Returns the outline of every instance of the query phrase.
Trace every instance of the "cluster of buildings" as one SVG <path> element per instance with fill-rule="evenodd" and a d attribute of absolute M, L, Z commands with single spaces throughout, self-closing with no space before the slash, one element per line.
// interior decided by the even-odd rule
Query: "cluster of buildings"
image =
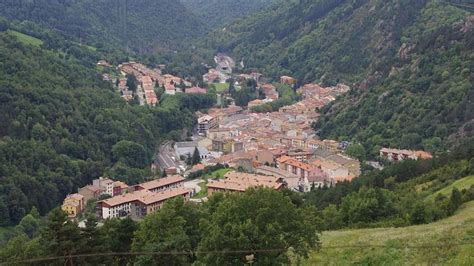
<path fill-rule="evenodd" d="M 164 94 L 173 95 L 177 93 L 200 94 L 205 94 L 208 90 L 195 86 L 193 88 L 191 83 L 179 77 L 169 74 L 162 74 L 161 68 L 151 69 L 140 63 L 131 61 L 120 64 L 118 67 L 122 77 L 119 78 L 117 82 L 117 86 L 123 98 L 127 101 L 133 100 L 134 94 L 138 97 L 141 106 L 147 104 L 147 105 L 154 106 L 158 104 L 159 100 L 156 95 L 155 88 L 160 87 L 164 89 Z M 134 92 L 128 89 L 126 75 L 134 75 L 138 82 L 137 91 Z"/>
<path fill-rule="evenodd" d="M 280 110 L 282 112 L 296 114 L 315 114 L 315 110 L 323 107 L 329 103 L 335 100 L 337 96 L 344 94 L 350 90 L 349 86 L 343 84 L 339 84 L 333 87 L 322 87 L 317 84 L 307 84 L 297 90 L 297 93 L 301 96 L 302 100 L 292 105 L 282 107 Z"/>
<path fill-rule="evenodd" d="M 235 61 L 230 57 L 224 54 L 217 54 L 214 58 L 214 59 L 216 66 L 215 68 L 210 68 L 207 73 L 203 75 L 203 81 L 208 84 L 213 83 L 225 83 L 231 76 L 233 69 L 235 66 Z"/>
<path fill-rule="evenodd" d="M 155 92 L 155 88 L 156 82 L 161 76 L 161 69 L 148 69 L 145 65 L 135 62 L 127 62 L 119 65 L 118 67 L 123 77 L 119 81 L 118 87 L 122 94 L 122 96 L 126 101 L 134 98 L 129 96 L 131 93 L 126 86 L 126 78 L 123 78 L 127 75 L 132 75 L 136 78 L 139 83 L 137 87 L 136 95 L 138 96 L 141 105 L 148 104 L 146 105 L 155 106 L 158 102 L 158 100 Z"/>
<path fill-rule="evenodd" d="M 129 88 L 127 84 L 127 79 L 124 77 L 122 77 L 118 79 L 117 83 L 117 87 L 121 95 L 122 99 L 123 99 L 128 102 L 133 100 L 133 91 L 129 89 Z"/>
<path fill-rule="evenodd" d="M 62 208 L 68 215 L 70 217 L 74 218 L 79 214 L 84 211 L 85 206 L 87 202 L 92 199 L 99 199 L 99 197 L 105 195 L 114 196 L 121 195 L 128 192 L 129 186 L 123 182 L 119 181 L 115 181 L 109 178 L 100 177 L 100 178 L 93 180 L 92 184 L 83 187 L 79 189 L 78 193 L 73 194 L 69 195 L 65 198 L 63 203 Z"/>
<path fill-rule="evenodd" d="M 87 201 L 91 199 L 99 199 L 101 195 L 108 195 L 109 198 L 98 201 L 99 214 L 103 219 L 124 217 L 141 218 L 160 209 L 167 200 L 179 197 L 183 197 L 185 201 L 189 200 L 192 191 L 183 187 L 184 178 L 177 175 L 154 180 L 136 185 L 130 186 L 120 181 L 115 181 L 108 178 L 101 178 L 94 180 L 92 184 L 79 189 L 78 193 L 67 196 L 63 202 L 62 209 L 72 218 L 83 212 Z"/>
<path fill-rule="evenodd" d="M 349 157 L 343 152 L 349 143 L 318 139 L 311 125 L 318 117 L 317 108 L 321 108 L 333 100 L 338 96 L 349 91 L 349 87 L 342 84 L 332 87 L 325 88 L 315 84 L 308 84 L 297 90 L 303 100 L 292 105 L 283 107 L 278 112 L 260 113 L 253 113 L 240 107 L 232 105 L 226 108 L 210 108 L 206 114 L 197 112 L 198 121 L 197 130 L 202 137 L 197 145 L 215 155 L 203 163 L 210 165 L 220 163 L 229 165 L 235 168 L 241 168 L 247 172 L 271 175 L 277 174 L 282 177 L 292 177 L 286 182 L 290 188 L 300 191 L 308 191 L 313 187 L 330 186 L 339 181 L 350 180 L 360 174 L 360 164 L 358 160 Z M 270 84 L 258 84 L 268 97 L 278 97 L 275 87 Z M 282 81 L 286 84 L 293 84 L 297 82 L 289 77 L 282 77 Z"/>
<path fill-rule="evenodd" d="M 181 197 L 186 201 L 188 201 L 191 195 L 191 190 L 183 187 L 185 178 L 175 175 L 139 184 L 131 187 L 129 192 L 124 194 L 115 196 L 111 198 L 100 201 L 99 205 L 101 208 L 101 215 L 103 219 L 124 217 L 141 218 L 162 208 L 163 204 L 167 201 L 174 198 Z"/>
<path fill-rule="evenodd" d="M 380 151 L 380 157 L 387 159 L 390 161 L 400 161 L 408 159 L 416 160 L 421 159 L 431 159 L 432 155 L 428 152 L 419 150 L 415 151 L 411 150 L 386 148 L 382 148 Z"/>

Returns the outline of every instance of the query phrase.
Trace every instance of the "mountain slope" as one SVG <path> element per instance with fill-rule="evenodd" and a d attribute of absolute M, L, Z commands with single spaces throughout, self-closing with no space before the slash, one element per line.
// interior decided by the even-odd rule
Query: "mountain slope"
<path fill-rule="evenodd" d="M 191 12 L 204 19 L 205 23 L 211 28 L 222 26 L 240 18 L 250 15 L 267 7 L 268 7 L 278 0 L 180 0 Z"/>
<path fill-rule="evenodd" d="M 179 1 L 169 0 L 85 0 L 71 1 L 49 0 L 26 1 L 6 0 L 0 2 L 0 15 L 9 19 L 22 20 L 29 20 L 59 31 L 71 38 L 93 44 L 107 44 L 111 42 L 120 47 L 130 47 L 139 50 L 148 49 L 152 47 L 174 47 L 189 39 L 200 35 L 204 29 L 204 24 L 185 8 Z"/>
<path fill-rule="evenodd" d="M 474 229 L 474 202 L 470 201 L 462 206 L 454 216 L 430 224 L 396 228 L 386 228 L 332 231 L 323 232 L 321 239 L 323 244 L 321 251 L 312 253 L 306 265 L 328 264 L 333 265 L 356 265 L 365 264 L 404 265 L 425 264 L 448 265 L 472 265 L 474 261 L 472 254 L 474 253 Z M 426 248 L 406 248 L 409 246 L 426 246 Z M 364 245 L 378 246 L 384 247 L 365 248 Z M 335 246 L 344 246 L 347 248 L 328 248 Z M 464 245 L 455 245 L 459 243 L 472 243 Z M 436 245 L 446 245 L 443 247 L 436 247 Z"/>
<path fill-rule="evenodd" d="M 199 106 L 195 105 L 207 96 L 192 98 L 186 94 L 181 97 L 169 97 L 161 102 L 161 107 L 152 108 L 126 104 L 108 82 L 103 82 L 95 67 L 95 62 L 82 62 L 71 56 L 55 50 L 48 50 L 20 42 L 8 32 L 0 32 L 0 226 L 16 224 L 34 205 L 42 215 L 57 206 L 67 194 L 75 192 L 77 188 L 85 185 L 93 179 L 103 175 L 109 175 L 130 183 L 135 183 L 150 175 L 149 164 L 158 144 L 162 139 L 179 136 L 182 129 L 192 126 L 194 112 Z M 187 104 L 186 100 L 193 101 L 194 105 Z"/>
<path fill-rule="evenodd" d="M 367 148 L 374 148 L 369 152 L 376 154 L 380 146 L 389 146 L 437 151 L 448 148 L 449 143 L 463 137 L 474 136 L 474 77 L 473 73 L 474 59 L 474 17 L 454 7 L 443 6 L 430 1 L 423 9 L 415 23 L 404 29 L 400 39 L 401 45 L 396 49 L 396 54 L 379 67 L 375 67 L 365 78 L 355 85 L 356 90 L 325 110 L 325 115 L 316 126 L 322 137 L 339 137 L 348 136 L 363 143 Z"/>
<path fill-rule="evenodd" d="M 473 104 L 473 24 L 474 19 L 469 11 L 432 0 L 421 1 L 341 0 L 336 1 L 322 0 L 317 1 L 299 0 L 273 7 L 271 11 L 262 13 L 244 21 L 239 21 L 223 30 L 214 32 L 205 42 L 206 46 L 221 52 L 226 52 L 238 59 L 243 58 L 247 67 L 260 69 L 275 78 L 283 74 L 295 76 L 301 83 L 314 81 L 329 85 L 344 82 L 350 84 L 353 90 L 324 111 L 324 115 L 315 128 L 323 138 L 349 139 L 361 142 L 374 156 L 379 146 L 391 146 L 403 148 L 422 148 L 433 151 L 441 149 L 441 143 L 447 141 L 450 135 L 465 136 L 472 134 Z"/>

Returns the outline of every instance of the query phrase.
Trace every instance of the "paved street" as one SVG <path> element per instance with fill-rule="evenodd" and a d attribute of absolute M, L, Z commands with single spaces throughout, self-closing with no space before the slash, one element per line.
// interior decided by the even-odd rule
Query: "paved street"
<path fill-rule="evenodd" d="M 160 170 L 162 170 L 171 167 L 176 167 L 178 170 L 180 167 L 179 158 L 176 158 L 173 147 L 172 146 L 172 142 L 168 141 L 167 141 L 160 147 L 160 151 L 157 155 L 155 163 L 157 164 Z"/>

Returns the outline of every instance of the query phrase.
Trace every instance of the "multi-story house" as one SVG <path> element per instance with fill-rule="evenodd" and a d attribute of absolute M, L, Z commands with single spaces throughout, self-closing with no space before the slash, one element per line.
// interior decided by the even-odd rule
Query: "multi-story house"
<path fill-rule="evenodd" d="M 302 178 L 308 178 L 309 172 L 314 168 L 312 165 L 298 161 L 292 158 L 287 156 L 284 156 L 277 160 L 277 164 L 278 168 L 282 169 L 288 172 L 289 173 L 296 175 Z"/>
<path fill-rule="evenodd" d="M 102 217 L 103 219 L 123 217 L 129 216 L 135 218 L 141 218 L 160 209 L 164 203 L 168 200 L 179 197 L 183 197 L 185 201 L 189 201 L 191 190 L 181 187 L 177 187 L 157 192 L 152 192 L 146 189 L 132 192 L 117 196 L 101 201 Z"/>
<path fill-rule="evenodd" d="M 207 136 L 209 132 L 210 129 L 213 129 L 218 127 L 217 118 L 209 115 L 205 115 L 199 118 L 198 119 L 198 132 L 199 134 Z"/>
<path fill-rule="evenodd" d="M 172 176 L 166 177 L 139 184 L 134 186 L 134 191 L 143 190 L 147 190 L 153 192 L 158 192 L 174 188 L 184 187 L 183 186 L 185 179 L 184 177 L 178 175 L 174 175 Z"/>
<path fill-rule="evenodd" d="M 71 194 L 66 197 L 61 207 L 61 209 L 67 213 L 70 218 L 74 218 L 80 213 L 84 210 L 85 205 L 84 198 L 82 195 L 78 194 Z"/>
<path fill-rule="evenodd" d="M 101 195 L 101 191 L 100 187 L 96 187 L 92 185 L 88 185 L 79 189 L 78 194 L 82 195 L 84 197 L 84 201 L 87 203 L 90 199 L 97 199 Z"/>

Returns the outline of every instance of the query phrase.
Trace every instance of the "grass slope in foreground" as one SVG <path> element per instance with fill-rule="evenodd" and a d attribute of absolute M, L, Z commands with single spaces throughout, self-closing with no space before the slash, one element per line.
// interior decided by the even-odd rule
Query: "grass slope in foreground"
<path fill-rule="evenodd" d="M 466 189 L 474 185 L 474 176 L 469 176 L 458 180 L 454 182 L 448 186 L 443 188 L 432 194 L 426 198 L 426 201 L 434 201 L 436 197 L 438 194 L 442 194 L 445 196 L 449 197 L 449 196 L 454 188 L 456 188 L 461 191 L 461 190 Z"/>
<path fill-rule="evenodd" d="M 374 265 L 412 265 L 416 264 L 439 265 L 474 265 L 474 244 L 466 245 L 455 245 L 459 243 L 474 243 L 474 201 L 470 201 L 460 207 L 456 214 L 448 218 L 430 224 L 396 228 L 381 228 L 322 232 L 322 249 L 318 252 L 314 252 L 306 263 L 308 265 L 347 265 L 351 264 Z M 384 247 L 336 248 L 330 248 L 336 246 L 365 246 L 368 245 L 379 245 Z M 407 248 L 410 246 L 422 246 L 425 248 Z M 429 246 L 443 245 L 443 247 L 431 247 Z"/>

